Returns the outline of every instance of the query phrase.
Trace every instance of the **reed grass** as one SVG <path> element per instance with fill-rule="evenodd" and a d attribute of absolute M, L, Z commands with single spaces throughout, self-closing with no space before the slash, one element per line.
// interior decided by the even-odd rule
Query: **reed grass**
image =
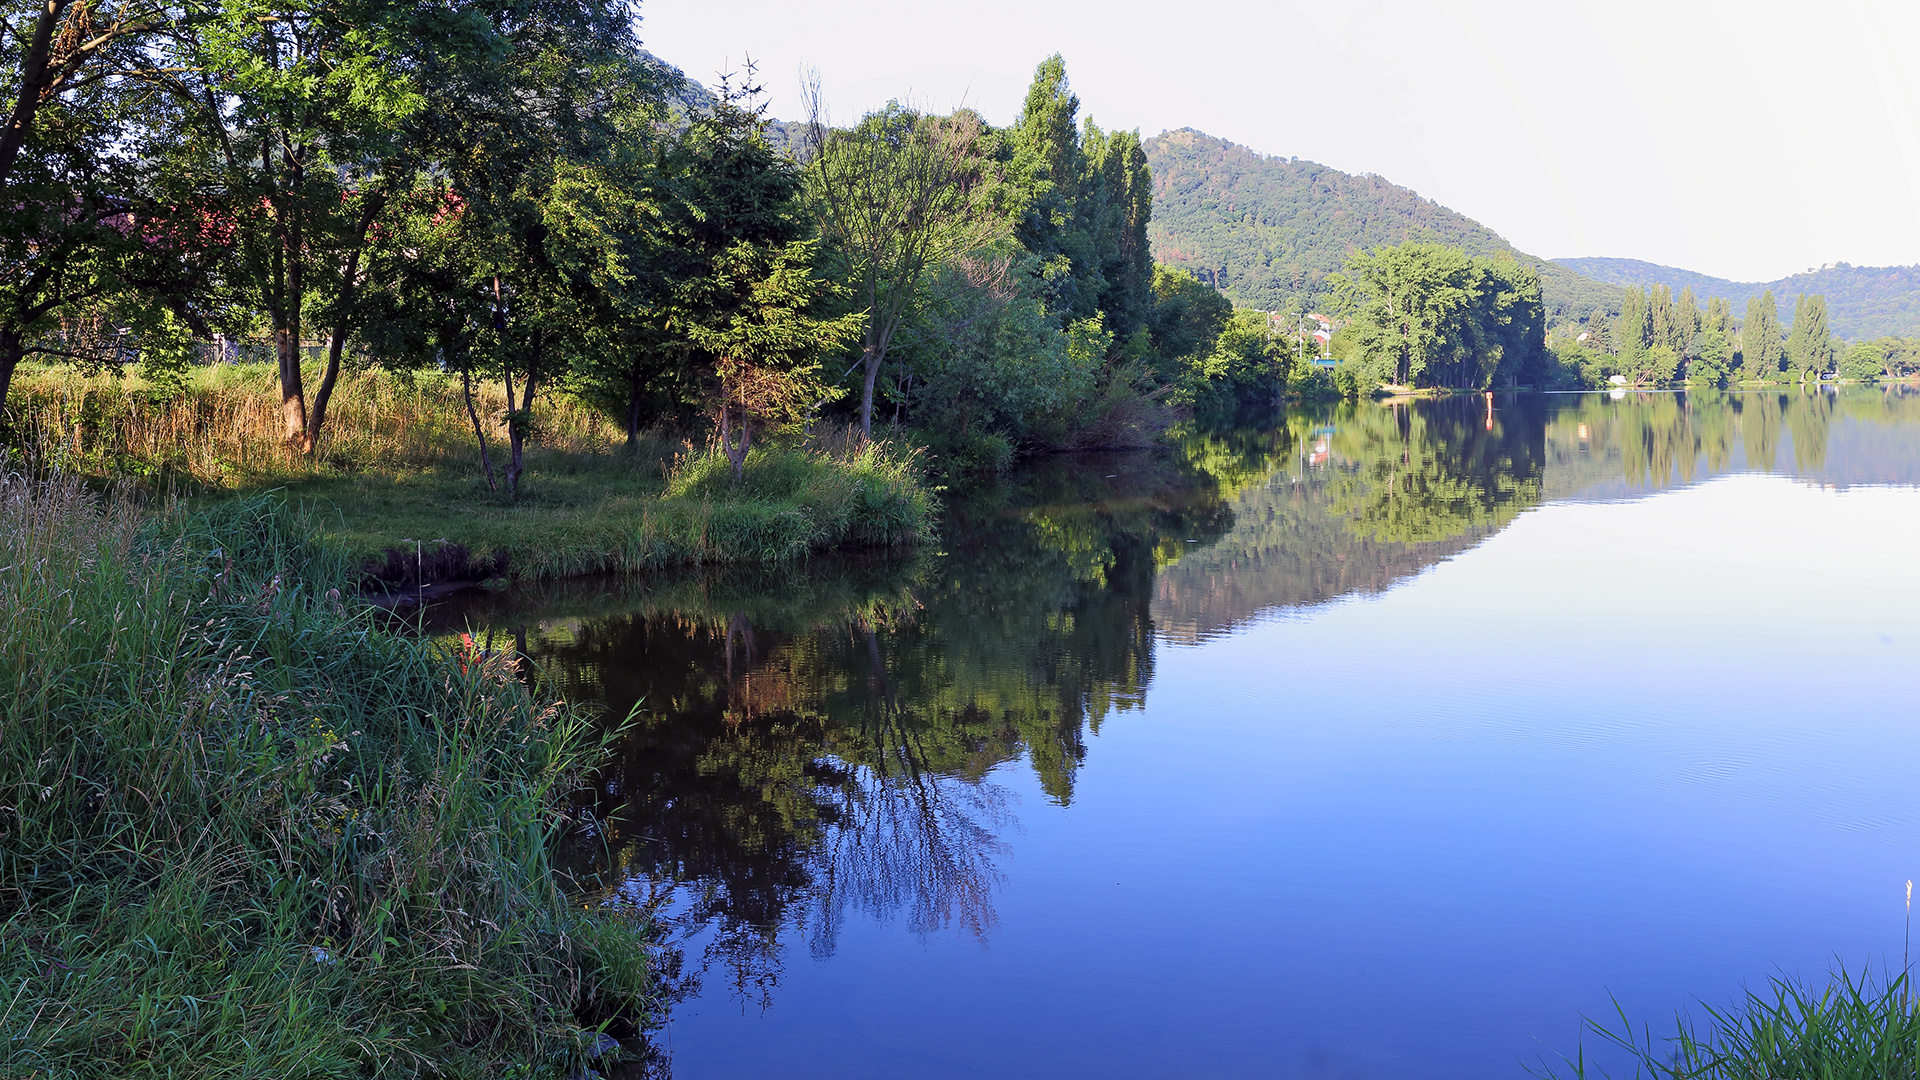
<path fill-rule="evenodd" d="M 644 929 L 605 913 L 576 911 L 564 898 L 550 858 L 564 799 L 600 747 L 587 716 L 534 697 L 506 658 L 464 654 L 383 632 L 339 602 L 350 563 L 314 536 L 313 523 L 277 499 L 234 500 L 198 512 L 140 507 L 125 489 L 102 496 L 69 474 L 28 475 L 0 460 L 0 1033 L 0 1077 L 169 1077 L 564 1076 L 581 1067 L 595 1022 L 640 1014 L 648 991 Z"/>
<path fill-rule="evenodd" d="M 377 370 L 344 374 L 318 452 L 312 458 L 289 455 L 281 441 L 273 372 L 261 366 L 221 365 L 196 369 L 186 389 L 164 400 L 136 381 L 45 370 L 21 379 L 9 413 L 16 439 L 61 468 L 99 479 L 132 479 L 150 490 L 178 490 L 201 504 L 273 490 L 288 500 L 311 505 L 319 532 L 360 563 L 380 562 L 383 552 L 458 542 L 480 560 L 503 556 L 513 577 L 547 578 L 690 565 L 785 561 L 836 547 L 909 547 L 930 537 L 938 504 L 922 477 L 923 454 L 899 443 L 863 440 L 842 429 L 823 429 L 803 439 L 754 447 L 736 484 L 721 452 L 652 433 L 632 445 L 602 415 L 561 394 L 544 403 L 518 497 L 486 485 L 458 381 L 432 374 L 405 377 Z M 481 415 L 498 419 L 506 407 L 503 387 L 481 386 Z M 495 466 L 502 464 L 504 428 L 495 428 Z"/>
<path fill-rule="evenodd" d="M 1920 1012 L 1913 1007 L 1906 972 L 1879 978 L 1864 973 L 1856 977 L 1842 969 L 1823 987 L 1785 978 L 1772 978 L 1764 991 L 1749 991 L 1741 1002 L 1723 1009 L 1703 1005 L 1704 1023 L 1683 1014 L 1677 1017 L 1673 1034 L 1657 1041 L 1649 1025 L 1637 1030 L 1616 1003 L 1617 1025 L 1588 1021 L 1607 1056 L 1624 1060 L 1632 1072 L 1609 1071 L 1587 1057 L 1584 1047 L 1576 1058 L 1538 1075 L 1571 1080 L 1629 1075 L 1650 1080 L 1911 1080 L 1920 1074 Z"/>

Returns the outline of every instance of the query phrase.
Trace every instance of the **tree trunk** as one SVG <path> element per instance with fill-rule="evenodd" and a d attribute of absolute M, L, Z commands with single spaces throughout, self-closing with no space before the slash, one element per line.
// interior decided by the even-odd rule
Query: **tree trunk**
<path fill-rule="evenodd" d="M 0 329 L 0 416 L 4 416 L 11 379 L 24 355 L 24 338 L 20 332 L 10 329 Z"/>
<path fill-rule="evenodd" d="M 308 456 L 315 452 L 324 423 L 328 404 L 337 380 L 342 350 L 347 332 L 347 319 L 352 309 L 361 251 L 367 231 L 376 215 L 379 200 L 371 200 L 362 216 L 356 243 L 342 272 L 340 322 L 335 327 L 330 338 L 326 365 L 321 384 L 316 393 L 305 431 L 303 450 Z"/>
<path fill-rule="evenodd" d="M 491 492 L 498 490 L 490 457 L 488 444 L 474 404 L 470 366 L 462 366 L 462 373 L 466 407 L 475 433 L 487 482 Z"/>
<path fill-rule="evenodd" d="M 538 331 L 534 331 L 521 404 L 516 408 L 513 399 L 510 365 L 507 377 L 509 416 L 508 428 L 510 448 L 510 457 L 506 472 L 506 480 L 510 494 L 517 499 L 519 480 L 523 472 L 523 456 L 525 440 L 531 421 L 531 412 L 536 386 L 536 378 L 543 346 L 543 335 Z"/>
<path fill-rule="evenodd" d="M 630 372 L 629 400 L 626 415 L 626 433 L 627 445 L 630 449 L 636 445 L 641 411 L 641 380 L 637 364 Z"/>
<path fill-rule="evenodd" d="M 325 420 L 329 401 L 337 381 L 346 330 L 345 326 L 337 326 L 330 337 L 327 360 L 322 379 L 312 403 L 311 412 L 304 432 L 303 453 L 310 456 L 315 452 Z"/>
<path fill-rule="evenodd" d="M 875 387 L 881 359 L 881 349 L 870 347 L 866 350 L 861 407 L 861 430 L 863 438 L 871 439 L 871 425 Z"/>
<path fill-rule="evenodd" d="M 743 406 L 740 410 L 740 436 L 737 441 L 731 437 L 730 419 L 735 406 L 729 402 L 724 402 L 721 407 L 720 420 L 720 436 L 723 452 L 730 464 L 735 484 L 739 483 L 743 477 L 744 464 L 750 446 L 751 436 L 750 417 Z"/>
<path fill-rule="evenodd" d="M 288 192 L 288 205 L 277 212 L 282 215 L 275 283 L 279 302 L 272 307 L 276 350 L 282 391 L 282 409 L 286 442 L 290 448 L 304 452 L 308 449 L 307 412 L 301 368 L 302 358 L 300 348 L 304 294 L 304 240 L 299 218 L 304 169 L 297 150 L 283 141 L 282 156 L 286 169 L 284 190 Z M 263 147 L 263 156 L 271 162 L 271 145 Z"/>
<path fill-rule="evenodd" d="M 306 405 L 302 379 L 297 324 L 295 319 L 294 326 L 278 325 L 274 331 L 276 356 L 282 392 L 282 412 L 286 443 L 293 448 L 305 451 L 306 441 Z"/>
<path fill-rule="evenodd" d="M 0 129 L 0 188 L 11 178 L 13 167 L 33 128 L 38 110 L 51 96 L 50 92 L 63 73 L 52 69 L 50 64 L 56 30 L 70 7 L 70 0 L 50 0 L 40 6 L 31 35 L 19 60 L 21 78 L 19 92 L 4 129 Z"/>

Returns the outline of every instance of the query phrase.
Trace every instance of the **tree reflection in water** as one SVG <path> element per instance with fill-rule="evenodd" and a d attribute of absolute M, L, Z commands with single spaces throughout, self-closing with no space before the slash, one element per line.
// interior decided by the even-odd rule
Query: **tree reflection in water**
<path fill-rule="evenodd" d="M 1871 440 L 1836 435 L 1920 410 L 1920 398 L 1896 388 L 1835 394 L 1799 389 L 1759 393 L 1469 397 L 1421 402 L 1368 402 L 1265 416 L 1228 427 L 1187 426 L 1162 453 L 1052 458 L 950 506 L 941 551 L 913 557 L 839 558 L 780 568 L 563 583 L 496 594 L 437 615 L 449 630 L 477 627 L 509 638 L 570 699 L 605 702 L 610 717 L 631 717 L 592 793 L 567 856 L 586 899 L 638 909 L 661 927 L 663 1008 L 721 981 L 741 1003 L 772 1004 L 786 948 L 803 941 L 815 958 L 832 956 L 850 919 L 900 922 L 917 935 L 955 928 L 983 942 L 993 929 L 1004 837 L 1012 821 L 1011 769 L 1031 769 L 1045 798 L 1069 805 L 1090 737 L 1109 716 L 1143 706 L 1158 640 L 1198 641 L 1270 612 L 1386 588 L 1489 537 L 1531 507 L 1557 499 L 1627 496 L 1745 468 L 1779 471 L 1789 442 L 1793 473 L 1827 483 L 1880 470 Z"/>

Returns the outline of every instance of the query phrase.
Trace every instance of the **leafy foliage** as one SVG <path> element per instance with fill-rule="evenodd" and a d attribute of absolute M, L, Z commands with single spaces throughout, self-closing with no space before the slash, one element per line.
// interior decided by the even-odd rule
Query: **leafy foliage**
<path fill-rule="evenodd" d="M 1431 243 L 1409 242 L 1351 257 L 1347 274 L 1333 277 L 1339 309 L 1351 314 L 1354 341 L 1361 360 L 1376 381 L 1400 386 L 1481 388 L 1536 379 L 1541 371 L 1544 324 L 1538 281 L 1529 270 L 1511 259 L 1475 259 L 1456 248 Z"/>

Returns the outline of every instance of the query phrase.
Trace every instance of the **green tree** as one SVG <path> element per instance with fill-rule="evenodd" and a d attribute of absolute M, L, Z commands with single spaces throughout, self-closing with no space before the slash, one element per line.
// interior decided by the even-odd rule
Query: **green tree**
<path fill-rule="evenodd" d="M 1786 342 L 1786 355 L 1790 368 L 1799 371 L 1801 381 L 1816 381 L 1830 367 L 1835 350 L 1828 326 L 1826 301 L 1824 295 L 1802 295 L 1796 299 L 1795 317 Z"/>
<path fill-rule="evenodd" d="M 1646 293 L 1638 287 L 1631 287 L 1626 290 L 1622 303 L 1621 313 L 1616 321 L 1613 342 L 1620 366 L 1627 371 L 1641 370 L 1642 355 L 1654 342 L 1653 304 Z"/>
<path fill-rule="evenodd" d="M 1676 378 L 1681 365 L 1681 358 L 1669 344 L 1661 343 L 1652 346 L 1640 354 L 1640 365 L 1633 373 L 1636 382 L 1663 385 L 1672 381 Z"/>
<path fill-rule="evenodd" d="M 1702 321 L 1699 329 L 1703 331 L 1716 331 L 1731 342 L 1736 336 L 1736 331 L 1729 301 L 1720 297 L 1709 298 L 1706 314 Z"/>
<path fill-rule="evenodd" d="M 537 394 L 560 384 L 585 351 L 606 342 L 603 299 L 633 279 L 629 238 L 637 227 L 639 183 L 661 94 L 661 79 L 632 36 L 624 12 L 587 0 L 579 6 L 548 4 L 498 11 L 487 62 L 459 67 L 460 108 L 435 112 L 436 173 L 448 190 L 444 237 L 415 256 L 437 255 L 441 265 L 416 268 L 423 279 L 439 279 L 451 289 L 441 343 L 456 346 L 480 369 L 498 372 L 507 390 L 507 488 L 517 496 L 524 467 L 524 448 L 534 433 Z"/>
<path fill-rule="evenodd" d="M 1664 345 L 1672 348 L 1679 329 L 1678 308 L 1669 287 L 1661 284 L 1656 284 L 1649 290 L 1648 303 L 1649 331 L 1647 341 L 1648 348 Z"/>
<path fill-rule="evenodd" d="M 1417 241 L 1352 256 L 1347 273 L 1334 279 L 1339 306 L 1349 316 L 1352 339 L 1376 381 L 1400 385 L 1486 388 L 1495 382 L 1540 377 L 1545 371 L 1544 315 L 1538 281 L 1530 270 L 1509 259 L 1472 259 L 1456 248 Z"/>
<path fill-rule="evenodd" d="M 1880 342 L 1858 342 L 1849 347 L 1840 362 L 1838 372 L 1839 378 L 1859 382 L 1875 382 L 1883 376 L 1887 362 L 1887 351 Z"/>
<path fill-rule="evenodd" d="M 982 239 L 974 192 L 980 173 L 977 156 L 982 128 L 977 116 L 962 111 L 949 118 L 928 117 L 895 102 L 866 116 L 850 130 L 830 130 L 825 121 L 816 85 L 809 92 L 808 138 L 812 161 L 806 173 L 808 190 L 832 255 L 840 261 L 840 279 L 852 287 L 853 302 L 864 314 L 860 343 L 863 370 L 859 412 L 862 433 L 870 435 L 877 381 L 900 326 L 920 297 L 929 270 L 973 250 Z"/>
<path fill-rule="evenodd" d="M 1155 269 L 1148 237 L 1152 200 L 1152 179 L 1137 131 L 1104 133 L 1089 118 L 1085 133 L 1089 172 L 1093 179 L 1094 245 L 1099 257 L 1102 289 L 1097 298 L 1098 308 L 1106 314 L 1107 327 L 1123 340 L 1148 326 L 1153 310 Z"/>
<path fill-rule="evenodd" d="M 1098 208 L 1087 189 L 1094 178 L 1078 126 L 1079 99 L 1070 90 L 1063 59 L 1058 53 L 1038 64 L 1020 116 L 1008 135 L 1013 154 L 1008 169 L 1016 200 L 1013 210 L 1017 237 L 1025 249 L 1037 257 L 1036 271 L 1046 286 L 1047 307 L 1063 322 L 1093 316 L 1106 289 L 1096 237 Z"/>
<path fill-rule="evenodd" d="M 192 25 L 188 11 L 175 4 L 142 0 L 105 5 L 89 0 L 47 0 L 39 4 L 9 3 L 0 15 L 0 87 L 10 102 L 0 133 L 0 409 L 4 409 L 13 374 L 26 354 L 70 355 L 80 343 L 53 336 L 62 315 L 80 305 L 112 304 L 156 316 L 155 302 L 186 315 L 184 289 L 199 276 L 207 245 L 199 227 L 152 199 L 154 154 L 168 110 L 153 107 L 151 87 L 156 51 Z M 129 214 L 137 214 L 147 229 L 131 228 Z M 131 291 L 145 291 L 145 300 L 131 300 Z"/>
<path fill-rule="evenodd" d="M 1461 250 L 1442 245 L 1411 242 L 1356 255 L 1349 262 L 1347 276 L 1334 279 L 1335 287 L 1351 314 L 1360 350 L 1375 366 L 1381 382 L 1404 386 L 1427 385 L 1427 368 L 1443 364 L 1460 345 L 1458 329 L 1475 298 L 1472 262 Z"/>
<path fill-rule="evenodd" d="M 713 262 L 711 275 L 702 285 L 701 318 L 685 325 L 692 344 L 712 357 L 717 434 L 737 481 L 741 478 L 755 423 L 783 423 L 797 420 L 832 396 L 820 375 L 820 356 L 846 344 L 863 317 L 857 312 L 834 318 L 822 316 L 822 308 L 837 290 L 814 272 L 818 241 L 797 240 L 776 248 L 742 240 L 729 245 Z"/>
<path fill-rule="evenodd" d="M 1152 282 L 1153 309 L 1151 334 L 1154 346 L 1161 355 L 1170 359 L 1186 356 L 1196 351 L 1210 348 L 1211 342 L 1232 315 L 1233 309 L 1227 298 L 1185 270 L 1155 263 Z"/>
<path fill-rule="evenodd" d="M 1693 352 L 1695 357 L 1688 364 L 1688 379 L 1690 383 L 1712 386 L 1723 386 L 1730 376 L 1733 364 L 1734 346 L 1729 336 L 1718 327 L 1710 326 L 1697 336 Z"/>
<path fill-rule="evenodd" d="M 1692 287 L 1685 287 L 1674 303 L 1667 343 L 1683 360 L 1694 356 L 1692 350 L 1696 336 L 1702 328 L 1703 320 Z"/>
<path fill-rule="evenodd" d="M 1290 344 L 1273 336 L 1266 313 L 1256 311 L 1238 311 L 1215 336 L 1210 349 L 1184 357 L 1179 376 L 1179 401 L 1207 410 L 1220 410 L 1247 404 L 1276 401 L 1287 384 L 1287 372 L 1295 357 Z"/>
<path fill-rule="evenodd" d="M 220 195 L 206 212 L 232 224 L 234 264 L 226 282 L 247 307 L 264 315 L 272 337 L 281 390 L 283 431 L 290 448 L 312 452 L 319 432 L 310 413 L 301 366 L 317 281 L 361 240 L 380 197 L 365 189 L 380 186 L 378 162 L 398 152 L 406 124 L 427 106 L 419 74 L 436 66 L 434 54 L 467 49 L 490 40 L 485 21 L 472 9 L 434 16 L 393 0 L 363 0 L 349 5 L 309 2 L 290 5 L 252 0 L 226 0 L 188 37 L 178 64 L 202 78 L 175 84 L 176 100 L 191 109 L 186 133 L 168 165 L 184 176 L 211 165 L 208 186 Z"/>
<path fill-rule="evenodd" d="M 1741 328 L 1741 349 L 1743 357 L 1743 376 L 1750 380 L 1771 380 L 1781 369 L 1781 363 L 1785 355 L 1778 324 L 1777 304 L 1770 289 L 1760 297 L 1750 300 L 1746 307 L 1746 316 Z"/>

